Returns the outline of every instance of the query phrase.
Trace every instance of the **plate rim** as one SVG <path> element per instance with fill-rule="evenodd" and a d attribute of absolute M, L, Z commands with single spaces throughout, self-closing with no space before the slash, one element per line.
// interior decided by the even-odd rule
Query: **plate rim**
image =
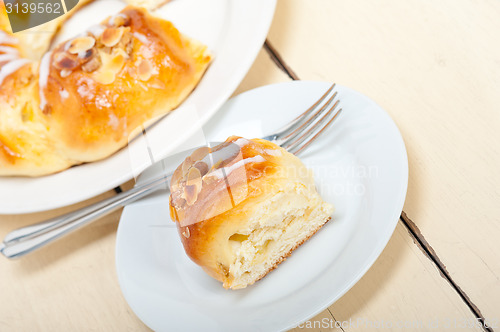
<path fill-rule="evenodd" d="M 178 140 L 169 149 L 173 150 L 180 146 L 215 115 L 222 105 L 226 102 L 242 81 L 255 61 L 263 45 L 272 22 L 277 4 L 277 0 L 260 0 L 256 1 L 241 1 L 242 4 L 259 10 L 259 18 L 258 23 L 254 28 L 262 33 L 246 43 L 241 49 L 240 55 L 244 55 L 243 61 L 241 59 L 229 76 L 225 91 L 220 93 L 208 110 L 201 115 L 196 123 L 183 132 L 182 138 Z M 73 188 L 68 185 L 64 185 L 65 188 L 57 188 L 58 191 L 65 189 L 63 194 L 59 194 L 56 199 L 44 199 L 43 203 L 31 200 L 29 206 L 24 203 L 20 203 L 22 197 L 17 197 L 18 200 L 0 203 L 0 214 L 26 214 L 46 211 L 64 207 L 78 203 L 104 193 L 134 178 L 134 170 L 130 169 L 103 185 L 96 186 L 92 186 L 88 188 Z M 0 193 L 1 189 L 2 179 L 7 179 L 8 182 L 13 181 L 18 178 L 24 181 L 36 180 L 41 177 L 30 178 L 28 177 L 0 177 Z M 103 160 L 107 160 L 114 157 L 119 152 L 127 147 L 122 148 Z M 72 168 L 69 168 L 59 173 L 52 174 L 47 176 L 56 176 Z M 224 41 L 224 45 L 230 45 L 233 39 Z M 9 184 L 10 187 L 17 185 L 27 186 L 25 183 L 15 184 Z M 164 121 L 167 117 L 162 117 L 155 125 Z M 95 164 L 99 162 L 97 161 L 89 164 Z M 10 195 L 4 194 L 4 198 Z M 217 61 L 217 54 L 214 62 Z M 234 19 L 230 21 L 239 21 Z"/>
<path fill-rule="evenodd" d="M 399 195 L 399 201 L 392 204 L 394 206 L 393 213 L 393 220 L 387 220 L 388 224 L 386 238 L 382 239 L 381 244 L 367 257 L 365 265 L 352 277 L 350 282 L 346 284 L 344 288 L 333 297 L 327 299 L 323 302 L 316 305 L 308 314 L 289 323 L 284 327 L 278 330 L 285 331 L 296 327 L 302 323 L 311 319 L 337 301 L 343 296 L 362 278 L 378 259 L 392 237 L 396 229 L 403 208 L 407 193 L 408 186 L 409 172 L 408 155 L 404 139 L 398 127 L 387 111 L 370 98 L 356 90 L 348 87 L 337 84 L 337 86 L 350 90 L 366 98 L 375 104 L 382 114 L 394 128 L 401 154 L 398 159 L 402 164 L 402 186 Z M 119 236 L 120 232 L 123 228 L 122 218 L 126 215 L 126 208 L 125 208 L 120 219 L 117 231 L 117 235 L 115 249 L 115 266 L 120 288 L 127 303 L 137 317 L 146 325 L 151 328 L 153 328 L 148 324 L 138 315 L 129 301 L 127 293 L 123 286 L 122 274 L 119 267 Z M 278 85 L 292 85 L 306 83 L 324 83 L 326 88 L 332 83 L 308 80 L 300 80 L 298 81 L 292 81 L 277 83 L 261 86 L 245 92 L 228 100 L 221 108 L 225 107 L 226 103 L 230 102 L 234 99 L 248 93 Z"/>

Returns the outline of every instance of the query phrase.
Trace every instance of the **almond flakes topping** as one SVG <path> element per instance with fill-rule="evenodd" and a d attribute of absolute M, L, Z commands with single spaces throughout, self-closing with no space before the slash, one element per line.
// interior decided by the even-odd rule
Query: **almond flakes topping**
<path fill-rule="evenodd" d="M 109 47 L 113 47 L 119 43 L 123 35 L 124 31 L 122 28 L 112 28 L 114 27 L 105 29 L 101 36 L 101 41 L 104 46 Z"/>
<path fill-rule="evenodd" d="M 182 234 L 185 238 L 189 238 L 190 236 L 190 231 L 189 227 L 185 227 L 185 229 L 182 233 Z"/>
<path fill-rule="evenodd" d="M 141 59 L 137 67 L 137 71 L 138 77 L 141 81 L 148 81 L 151 77 L 153 74 L 153 69 L 154 69 L 150 61 L 143 59 Z"/>
<path fill-rule="evenodd" d="M 76 57 L 72 56 L 71 55 L 64 52 L 60 53 L 57 53 L 54 57 L 54 61 L 53 63 L 54 67 L 60 70 L 67 70 L 71 71 L 79 66 L 79 62 Z"/>
<path fill-rule="evenodd" d="M 94 47 L 96 41 L 93 37 L 87 36 L 83 36 L 85 37 L 78 37 L 70 41 L 67 51 L 71 54 L 79 54 L 85 52 Z"/>

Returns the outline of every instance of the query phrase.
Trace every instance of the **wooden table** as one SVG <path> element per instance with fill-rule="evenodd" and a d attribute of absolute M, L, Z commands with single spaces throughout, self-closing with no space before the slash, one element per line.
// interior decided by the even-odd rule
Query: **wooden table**
<path fill-rule="evenodd" d="M 500 2 L 496 0 L 409 0 L 351 1 L 329 0 L 280 0 L 268 38 L 256 61 L 235 94 L 263 85 L 295 79 L 334 81 L 366 94 L 387 110 L 402 132 L 408 151 L 410 172 L 409 187 L 404 210 L 392 239 L 371 269 L 347 294 L 297 331 L 314 325 L 319 330 L 365 331 L 378 329 L 399 330 L 404 326 L 412 330 L 456 331 L 489 329 L 473 323 L 478 319 L 491 325 L 490 330 L 500 331 L 500 53 Z M 115 231 L 121 213 L 117 212 L 39 252 L 15 262 L 0 258 L 0 330 L 81 330 L 118 331 L 147 329 L 128 307 L 119 289 L 114 264 Z M 83 203 L 49 212 L 18 216 L 0 216 L 0 238 L 15 228 L 48 218 L 89 203 Z M 113 195 L 113 191 L 89 201 Z"/>

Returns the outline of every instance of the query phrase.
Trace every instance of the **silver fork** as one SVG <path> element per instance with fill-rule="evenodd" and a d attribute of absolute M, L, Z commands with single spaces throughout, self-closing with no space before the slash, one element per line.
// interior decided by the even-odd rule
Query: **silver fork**
<path fill-rule="evenodd" d="M 114 196 L 69 213 L 32 225 L 14 230 L 5 236 L 3 243 L 0 243 L 0 251 L 6 258 L 15 258 L 23 256 L 50 243 L 59 238 L 87 224 L 128 204 L 146 196 L 164 187 L 170 180 L 172 173 L 160 176 Z M 337 117 L 343 109 L 337 109 L 339 103 L 334 83 L 324 94 L 321 98 L 312 105 L 303 113 L 273 134 L 263 137 L 263 139 L 269 140 L 291 152 L 297 155 L 313 142 Z"/>

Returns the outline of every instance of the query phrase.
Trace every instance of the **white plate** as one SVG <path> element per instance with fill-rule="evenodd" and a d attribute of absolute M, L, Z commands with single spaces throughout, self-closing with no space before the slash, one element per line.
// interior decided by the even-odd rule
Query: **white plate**
<path fill-rule="evenodd" d="M 150 152 L 154 160 L 159 160 L 170 153 L 204 124 L 229 97 L 241 81 L 256 57 L 264 41 L 273 16 L 276 0 L 175 0 L 166 5 L 154 14 L 170 20 L 184 33 L 205 43 L 214 54 L 214 60 L 198 86 L 188 99 L 175 111 L 148 130 L 146 136 L 132 141 L 127 148 L 102 161 L 77 166 L 57 174 L 38 178 L 0 177 L 0 214 L 26 213 L 51 209 L 71 204 L 99 194 L 117 186 L 134 177 L 151 164 Z M 108 16 L 122 9 L 125 5 L 117 0 L 100 0 L 85 7 L 66 23 L 59 40 L 64 40 L 101 21 Z"/>
<path fill-rule="evenodd" d="M 269 331 L 289 329 L 320 312 L 347 292 L 366 272 L 383 250 L 395 228 L 401 212 L 406 194 L 408 175 L 407 155 L 401 135 L 389 116 L 370 99 L 346 87 L 338 87 L 343 112 L 333 127 L 321 136 L 300 158 L 315 171 L 318 189 L 324 199 L 337 207 L 333 219 L 275 270 L 252 286 L 237 291 L 225 290 L 220 283 L 212 279 L 186 256 L 174 225 L 169 217 L 167 192 L 159 193 L 125 208 L 118 229 L 116 249 L 116 264 L 120 286 L 128 303 L 141 320 L 156 331 L 176 330 L 231 331 L 256 330 Z M 268 86 L 245 93 L 231 100 L 203 127 L 209 141 L 219 141 L 232 134 L 248 137 L 252 137 L 271 132 L 301 112 L 328 88 L 328 83 L 299 81 Z M 161 166 L 145 172 L 144 177 L 152 176 Z M 171 163 L 163 167 L 176 167 Z"/>

